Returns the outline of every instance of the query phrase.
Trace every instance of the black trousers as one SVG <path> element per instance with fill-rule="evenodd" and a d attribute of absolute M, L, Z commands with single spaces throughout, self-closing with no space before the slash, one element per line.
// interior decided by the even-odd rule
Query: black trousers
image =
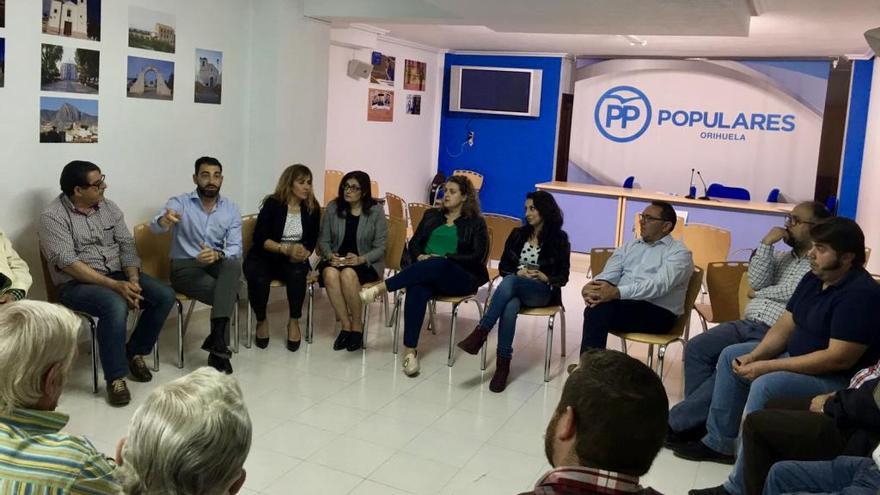
<path fill-rule="evenodd" d="M 272 262 L 256 257 L 248 257 L 245 261 L 243 269 L 247 281 L 249 300 L 258 321 L 266 320 L 266 309 L 272 280 L 279 280 L 284 282 L 286 287 L 290 318 L 297 319 L 302 316 L 302 305 L 305 297 L 306 287 L 306 280 L 310 267 L 308 261 L 300 263 L 292 263 L 288 261 L 278 262 Z"/>
<path fill-rule="evenodd" d="M 746 417 L 742 428 L 744 483 L 747 495 L 761 495 L 767 475 L 774 463 L 784 460 L 808 461 L 831 460 L 843 453 L 847 440 L 845 433 L 840 430 L 830 416 L 822 413 L 815 413 L 808 411 L 811 398 L 771 400 L 764 409 L 754 412 Z"/>
<path fill-rule="evenodd" d="M 612 331 L 625 331 L 658 334 L 668 333 L 676 320 L 676 315 L 669 311 L 646 301 L 636 300 L 617 300 L 605 302 L 594 307 L 585 307 L 582 340 L 580 350 L 581 354 L 591 348 L 605 349 L 608 333 Z"/>

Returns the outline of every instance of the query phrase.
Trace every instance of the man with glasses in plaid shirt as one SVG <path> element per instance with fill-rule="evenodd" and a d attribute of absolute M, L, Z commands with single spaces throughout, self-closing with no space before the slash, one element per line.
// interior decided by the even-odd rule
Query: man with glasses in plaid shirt
<path fill-rule="evenodd" d="M 711 403 L 719 354 L 729 345 L 760 341 L 783 312 L 787 303 L 801 279 L 810 269 L 810 261 L 806 255 L 812 244 L 809 234 L 811 226 L 832 216 L 825 206 L 817 202 L 805 202 L 796 206 L 786 218 L 784 227 L 773 227 L 764 237 L 751 258 L 748 269 L 748 278 L 751 289 L 749 302 L 745 309 L 744 319 L 722 323 L 690 339 L 684 353 L 685 398 L 670 410 L 667 447 L 675 449 L 703 437 Z M 773 247 L 781 241 L 792 249 L 788 251 L 777 250 Z"/>
<path fill-rule="evenodd" d="M 141 261 L 136 251 L 133 237 L 126 226 L 122 212 L 115 203 L 103 197 L 108 185 L 98 166 L 88 161 L 72 161 L 63 168 L 60 180 L 62 193 L 49 204 L 40 217 L 39 231 L 40 245 L 53 281 L 59 290 L 60 302 L 71 309 L 84 312 L 98 318 L 97 335 L 100 358 L 107 387 L 108 402 L 116 407 L 130 403 L 131 397 L 125 381 L 126 375 L 139 382 L 151 381 L 152 376 L 142 357 L 151 352 L 175 300 L 175 293 L 171 288 L 140 272 Z M 136 327 L 126 344 L 128 311 L 141 310 Z"/>

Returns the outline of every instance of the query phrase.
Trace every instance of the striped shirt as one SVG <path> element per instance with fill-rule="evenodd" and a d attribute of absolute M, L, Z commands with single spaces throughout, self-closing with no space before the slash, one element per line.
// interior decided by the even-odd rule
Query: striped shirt
<path fill-rule="evenodd" d="M 121 489 L 112 475 L 116 465 L 100 453 L 95 448 L 86 438 L 60 433 L 61 429 L 67 424 L 69 417 L 62 412 L 15 409 L 10 413 L 0 413 L 0 495 L 60 495 L 77 494 L 90 495 L 119 494 Z"/>
<path fill-rule="evenodd" d="M 104 199 L 86 214 L 76 209 L 70 200 L 63 193 L 50 203 L 41 215 L 39 229 L 40 246 L 55 285 L 61 285 L 74 279 L 62 270 L 77 261 L 81 261 L 96 271 L 105 275 L 120 271 L 126 267 L 140 267 L 141 263 L 136 250 L 133 237 L 125 223 L 122 211 L 112 201 Z"/>
<path fill-rule="evenodd" d="M 771 326 L 775 324 L 804 275 L 810 270 L 809 260 L 806 256 L 798 257 L 793 250 L 785 252 L 775 253 L 773 246 L 761 243 L 756 250 L 750 261 L 748 271 L 748 278 L 750 286 L 755 292 L 755 297 L 750 300 L 746 307 L 744 315 L 745 319 L 761 322 Z"/>
<path fill-rule="evenodd" d="M 608 495 L 621 494 L 659 495 L 659 493 L 650 488 L 642 488 L 637 477 L 609 471 L 579 466 L 566 466 L 556 468 L 545 474 L 536 484 L 534 490 L 520 495 L 583 495 L 604 494 Z"/>

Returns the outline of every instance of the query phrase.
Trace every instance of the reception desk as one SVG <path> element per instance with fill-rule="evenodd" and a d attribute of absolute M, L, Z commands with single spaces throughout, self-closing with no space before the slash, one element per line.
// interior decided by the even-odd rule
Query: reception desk
<path fill-rule="evenodd" d="M 687 218 L 687 223 L 709 224 L 731 231 L 731 258 L 737 260 L 747 260 L 749 253 L 773 226 L 783 226 L 785 216 L 794 208 L 794 204 L 722 199 L 701 200 L 638 189 L 564 182 L 537 183 L 536 188 L 552 193 L 564 214 L 564 228 L 569 235 L 573 251 L 587 253 L 594 247 L 616 247 L 634 237 L 633 231 L 637 215 L 655 199 L 671 203 L 679 214 Z"/>

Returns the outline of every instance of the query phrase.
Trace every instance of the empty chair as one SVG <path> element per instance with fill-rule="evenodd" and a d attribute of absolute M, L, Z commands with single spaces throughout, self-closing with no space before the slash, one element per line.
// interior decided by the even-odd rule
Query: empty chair
<path fill-rule="evenodd" d="M 707 196 L 716 198 L 720 198 L 744 200 L 750 200 L 750 194 L 748 190 L 743 188 L 725 186 L 718 183 L 711 183 L 707 190 Z"/>
<path fill-rule="evenodd" d="M 707 322 L 718 323 L 740 319 L 740 311 L 739 290 L 743 276 L 748 270 L 748 262 L 710 262 L 706 275 L 706 282 L 710 303 L 706 304 L 702 303 L 695 304 L 695 308 L 700 317 L 704 332 L 708 329 Z"/>
<path fill-rule="evenodd" d="M 692 251 L 694 264 L 706 272 L 710 263 L 718 261 L 727 261 L 731 242 L 730 231 L 709 225 L 696 223 L 691 223 L 684 226 L 682 242 Z"/>
<path fill-rule="evenodd" d="M 323 204 L 325 205 L 337 197 L 339 185 L 344 175 L 344 172 L 337 170 L 331 170 L 325 170 L 324 179 L 324 185 Z"/>

